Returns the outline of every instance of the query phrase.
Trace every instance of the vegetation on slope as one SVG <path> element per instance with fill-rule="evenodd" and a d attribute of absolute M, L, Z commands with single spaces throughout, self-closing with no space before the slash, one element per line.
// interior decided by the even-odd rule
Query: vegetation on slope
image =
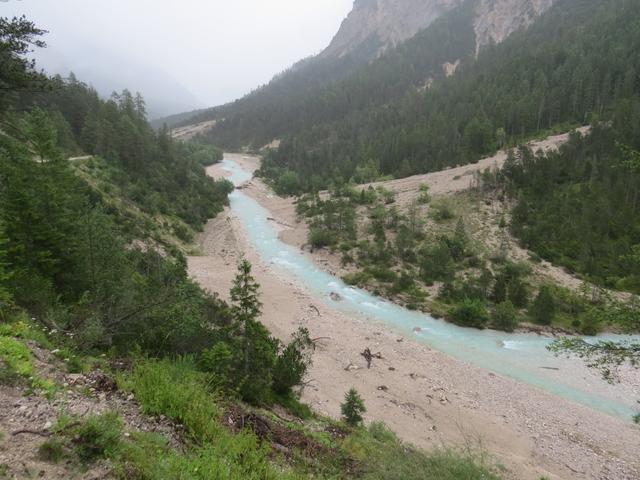
<path fill-rule="evenodd" d="M 610 140 L 611 130 L 596 128 L 594 136 L 581 139 L 575 136 L 559 153 L 535 156 L 525 148 L 520 150 L 521 159 L 511 155 L 503 171 L 486 171 L 478 179 L 478 188 L 452 196 L 431 196 L 425 183 L 410 203 L 397 202 L 395 194 L 387 189 L 346 185 L 327 193 L 301 196 L 297 203 L 298 214 L 306 218 L 309 228 L 308 243 L 312 249 L 327 248 L 339 255 L 345 271 L 344 280 L 401 303 L 412 309 L 421 309 L 462 325 L 480 328 L 489 327 L 510 331 L 523 322 L 554 326 L 591 335 L 603 329 L 638 331 L 640 316 L 634 298 L 624 301 L 589 283 L 604 286 L 604 279 L 583 273 L 586 281 L 580 291 L 570 290 L 538 267 L 542 256 L 554 262 L 529 241 L 523 244 L 539 255 L 514 248 L 510 228 L 515 234 L 521 227 L 530 238 L 541 239 L 574 256 L 581 239 L 593 239 L 595 249 L 612 252 L 608 259 L 603 259 L 601 265 L 619 265 L 621 280 L 606 285 L 621 288 L 633 279 L 635 265 L 627 261 L 634 250 L 633 234 L 635 224 L 621 221 L 629 216 L 632 206 L 619 208 L 620 222 L 611 222 L 585 206 L 597 208 L 598 202 L 609 206 L 605 211 L 612 211 L 621 196 L 630 195 L 635 181 L 632 175 L 621 176 L 616 191 L 594 155 L 583 155 L 583 150 L 603 135 Z M 583 172 L 582 159 L 588 159 L 602 176 L 592 182 L 584 200 L 566 201 L 556 182 L 566 183 L 568 192 L 578 196 L 582 190 L 575 187 L 575 170 Z M 531 216 L 523 222 L 519 215 L 523 204 L 533 212 L 540 211 L 540 221 Z M 519 179 L 528 189 L 521 192 L 512 178 Z M 609 187 L 600 189 L 596 186 L 600 180 Z M 572 161 L 558 157 L 570 153 Z M 558 229 L 559 224 L 579 227 Z M 519 200 L 511 214 L 514 203 L 510 195 Z M 558 241 L 570 235 L 574 241 Z M 612 161 L 612 172 L 616 170 L 617 161 Z M 614 227 L 621 233 L 608 234 Z M 537 206 L 530 196 L 542 204 Z"/>
<path fill-rule="evenodd" d="M 261 172 L 273 182 L 278 191 L 289 194 L 320 189 L 354 178 L 358 169 L 367 166 L 372 181 L 378 175 L 405 176 L 470 162 L 511 142 L 516 142 L 546 130 L 610 119 L 623 130 L 636 124 L 639 110 L 637 73 L 640 69 L 636 53 L 640 39 L 637 19 L 640 15 L 639 4 L 617 0 L 564 0 L 559 2 L 526 31 L 515 33 L 499 45 L 482 51 L 477 60 L 463 64 L 453 76 L 434 83 L 423 92 L 412 89 L 398 100 L 388 100 L 375 89 L 363 89 L 372 81 L 354 84 L 369 101 L 363 109 L 327 108 L 338 113 L 335 117 L 324 119 L 307 112 L 323 108 L 322 98 L 338 98 L 347 106 L 359 90 L 343 89 L 343 82 L 327 87 L 327 94 L 309 98 L 309 109 L 301 109 L 314 120 L 302 129 L 292 126 L 282 140 L 279 150 L 268 155 Z M 379 62 L 395 65 L 394 57 L 410 51 L 409 47 L 400 47 L 397 51 L 381 58 Z M 418 60 L 408 53 L 404 60 L 409 70 L 418 64 Z M 375 77 L 373 64 L 362 73 Z M 416 52 L 431 51 L 426 46 Z"/>
<path fill-rule="evenodd" d="M 372 37 L 357 49 L 340 58 L 320 56 L 301 62 L 272 80 L 268 85 L 233 103 L 206 112 L 188 121 L 192 123 L 215 117 L 222 120 L 204 138 L 232 149 L 247 145 L 257 149 L 277 138 L 312 130 L 317 126 L 363 112 L 397 99 L 418 88 L 424 89 L 429 80 L 442 80 L 445 76 L 442 66 L 445 62 L 471 59 L 475 52 L 475 36 L 472 23 L 475 5 L 468 1 L 464 7 L 444 16 L 414 38 L 391 50 L 380 59 L 371 62 L 379 48 L 379 42 Z"/>
<path fill-rule="evenodd" d="M 631 141 L 635 145 L 640 144 L 640 130 L 629 135 L 617 129 L 598 124 L 585 139 L 575 135 L 559 151 L 536 155 L 525 149 L 520 150 L 517 156 L 512 155 L 496 179 L 496 186 L 505 190 L 509 196 L 518 200 L 512 215 L 511 229 L 524 245 L 542 257 L 583 275 L 591 281 L 610 288 L 640 293 L 640 215 L 639 211 L 640 165 L 640 154 L 620 142 Z"/>
<path fill-rule="evenodd" d="M 0 21 L 0 56 L 14 70 L 2 73 L 0 152 L 0 379 L 2 385 L 27 383 L 24 395 L 66 395 L 66 391 L 39 380 L 33 353 L 36 346 L 56 346 L 71 371 L 83 370 L 98 362 L 106 370 L 109 358 L 131 367 L 120 374 L 120 386 L 134 393 L 146 413 L 179 421 L 184 429 L 179 450 L 158 434 L 125 431 L 117 412 L 85 417 L 60 417 L 57 424 L 41 434 L 47 437 L 38 453 L 49 462 L 65 460 L 67 468 L 85 469 L 95 461 L 108 461 L 109 469 L 120 478 L 156 479 L 383 478 L 483 479 L 498 478 L 476 458 L 449 452 L 424 453 L 403 445 L 380 425 L 352 430 L 315 417 L 309 426 L 294 418 L 286 420 L 258 408 L 278 403 L 307 418 L 310 410 L 299 403 L 293 388 L 301 382 L 309 364 L 312 344 L 306 331 L 300 330 L 287 345 L 272 337 L 260 321 L 259 287 L 251 277 L 251 265 L 242 261 L 228 304 L 206 293 L 187 277 L 185 258 L 178 252 L 167 253 L 129 241 L 145 231 L 144 225 L 134 234 L 113 210 L 113 199 L 121 194 L 139 210 L 179 217 L 197 227 L 223 203 L 227 184 L 215 185 L 205 178 L 201 160 L 192 158 L 191 147 L 173 143 L 165 132 L 153 133 L 145 122 L 141 100 L 126 93 L 105 103 L 78 81 L 47 80 L 21 57 L 31 45 L 39 45 L 40 31 L 25 19 Z M 69 152 L 98 154 L 99 159 L 67 160 Z M 24 91 L 38 88 L 34 79 L 51 89 L 37 94 Z M 239 411 L 239 421 L 222 416 L 225 411 Z M 217 206 L 208 210 L 207 201 Z M 289 437 L 287 448 L 280 444 Z"/>

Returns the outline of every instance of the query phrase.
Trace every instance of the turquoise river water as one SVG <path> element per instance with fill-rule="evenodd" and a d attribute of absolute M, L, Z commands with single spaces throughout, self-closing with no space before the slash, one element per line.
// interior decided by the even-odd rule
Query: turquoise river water
<path fill-rule="evenodd" d="M 268 221 L 269 212 L 251 197 L 236 189 L 230 196 L 230 207 L 234 215 L 239 218 L 253 247 L 265 263 L 274 265 L 313 295 L 323 299 L 332 308 L 348 314 L 364 315 L 372 321 L 388 325 L 406 336 L 466 362 L 534 386 L 546 391 L 606 413 L 628 419 L 637 411 L 635 396 L 627 390 L 618 391 L 608 386 L 594 374 L 585 371 L 577 360 L 556 357 L 545 348 L 551 340 L 533 333 L 511 333 L 463 328 L 431 317 L 423 313 L 411 311 L 359 289 L 347 285 L 341 280 L 318 268 L 298 250 L 282 242 L 274 225 Z M 252 174 L 230 159 L 225 158 L 222 166 L 232 174 L 229 178 L 236 186 L 251 179 Z M 337 292 L 344 300 L 335 303 L 329 299 L 330 292 Z M 628 339 L 633 338 L 628 336 L 608 335 L 599 339 Z"/>

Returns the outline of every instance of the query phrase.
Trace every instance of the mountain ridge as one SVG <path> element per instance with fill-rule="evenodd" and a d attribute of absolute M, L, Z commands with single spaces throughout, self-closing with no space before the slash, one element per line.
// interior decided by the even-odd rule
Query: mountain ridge
<path fill-rule="evenodd" d="M 477 56 L 482 47 L 501 42 L 518 29 L 529 27 L 537 17 L 549 9 L 557 0 L 482 0 L 478 2 L 467 0 L 432 0 L 424 3 L 413 0 L 357 0 L 352 10 L 327 48 L 317 56 L 302 60 L 286 71 L 275 76 L 270 83 L 233 102 L 205 110 L 174 125 L 181 126 L 215 119 L 219 121 L 212 133 L 211 140 L 228 148 L 249 145 L 258 148 L 283 135 L 290 134 L 300 122 L 290 124 L 280 121 L 260 122 L 262 127 L 254 126 L 249 114 L 258 112 L 261 118 L 281 116 L 284 110 L 296 109 L 302 113 L 306 99 L 323 95 L 323 90 L 339 82 L 373 74 L 370 69 L 374 64 L 396 56 L 399 49 L 412 49 L 410 58 L 402 60 L 399 65 L 397 59 L 389 61 L 406 79 L 389 86 L 394 89 L 403 88 L 403 93 L 409 91 L 409 87 L 424 88 L 429 85 L 441 74 L 448 76 L 454 73 L 460 64 Z M 424 71 L 417 84 L 414 78 L 416 70 Z M 384 95 L 372 102 L 387 102 L 389 97 Z M 437 56 L 439 63 L 424 67 Z M 230 142 L 231 136 L 237 137 L 238 142 Z M 257 129 L 261 129 L 262 134 L 256 135 Z M 243 127 L 238 131 L 239 122 Z"/>

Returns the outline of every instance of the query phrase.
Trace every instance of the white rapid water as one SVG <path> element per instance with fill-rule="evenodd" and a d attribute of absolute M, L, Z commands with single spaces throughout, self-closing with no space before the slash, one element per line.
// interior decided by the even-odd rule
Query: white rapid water
<path fill-rule="evenodd" d="M 545 348 L 552 340 L 532 333 L 510 333 L 459 327 L 418 312 L 410 311 L 392 303 L 378 298 L 365 291 L 348 286 L 341 280 L 319 269 L 296 249 L 279 240 L 277 231 L 268 220 L 269 212 L 253 199 L 237 189 L 230 196 L 231 210 L 240 220 L 252 245 L 266 264 L 271 264 L 314 295 L 322 299 L 332 308 L 348 314 L 364 315 L 372 321 L 388 325 L 406 336 L 464 361 L 528 384 L 603 412 L 630 420 L 637 411 L 638 386 L 608 386 L 595 373 L 587 370 L 579 360 L 556 357 Z M 225 158 L 222 166 L 231 173 L 230 179 L 236 186 L 251 179 L 251 173 L 241 168 L 235 161 Z M 616 340 L 633 338 L 629 336 L 608 335 L 599 339 Z M 331 301 L 328 295 L 336 291 L 343 299 L 339 302 Z"/>

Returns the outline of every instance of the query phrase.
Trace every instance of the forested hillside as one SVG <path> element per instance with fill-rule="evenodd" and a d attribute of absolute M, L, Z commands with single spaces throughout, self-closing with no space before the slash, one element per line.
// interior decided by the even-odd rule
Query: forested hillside
<path fill-rule="evenodd" d="M 94 91 L 73 78 L 68 81 L 47 78 L 21 57 L 33 46 L 43 46 L 40 38 L 43 32 L 25 19 L 13 20 L 1 19 L 3 69 L 2 74 L 0 156 L 0 254 L 2 268 L 3 315 L 9 314 L 15 306 L 24 308 L 60 330 L 77 332 L 85 348 L 106 347 L 129 348 L 134 342 L 156 351 L 166 346 L 193 349 L 193 342 L 179 339 L 190 335 L 189 328 L 175 329 L 165 322 L 179 321 L 188 326 L 189 318 L 173 318 L 170 306 L 194 314 L 192 326 L 199 325 L 198 316 L 206 312 L 207 298 L 186 276 L 184 258 L 171 244 L 163 245 L 174 254 L 167 256 L 151 247 L 129 247 L 133 240 L 145 242 L 150 235 L 150 224 L 137 225 L 133 230 L 127 219 L 128 209 L 117 210 L 109 200 L 115 191 L 130 208 L 181 220 L 197 229 L 209 218 L 220 211 L 231 188 L 229 182 L 214 182 L 206 176 L 197 147 L 173 143 L 166 131 L 155 134 L 146 122 L 143 99 L 138 95 L 135 99 L 127 92 L 108 101 L 101 100 Z M 79 167 L 88 163 L 96 169 L 96 175 L 80 175 Z M 96 155 L 92 158 L 69 159 L 69 155 Z M 212 308 L 221 310 L 214 302 Z"/>
<path fill-rule="evenodd" d="M 404 445 L 380 423 L 361 427 L 364 405 L 355 390 L 345 400 L 344 423 L 314 416 L 292 389 L 303 382 L 315 343 L 303 327 L 287 343 L 273 337 L 261 322 L 260 290 L 247 260 L 240 262 L 228 303 L 203 290 L 187 276 L 185 258 L 179 250 L 147 241 L 152 225 L 138 222 L 135 232 L 123 216 L 137 208 L 164 229 L 170 229 L 169 219 L 179 218 L 196 229 L 225 204 L 231 184 L 207 179 L 203 165 L 217 160 L 220 151 L 199 145 L 175 143 L 164 129 L 156 134 L 146 121 L 142 98 L 125 92 L 103 102 L 92 89 L 75 80 L 49 79 L 24 58 L 32 47 L 43 47 L 42 32 L 26 19 L 0 19 L 0 327 L 0 400 L 4 407 L 0 418 L 2 453 L 0 476 L 24 474 L 52 478 L 78 477 L 164 480 L 346 478 L 378 479 L 395 478 L 470 479 L 498 479 L 484 460 L 448 451 L 423 452 Z M 165 426 L 162 432 L 143 430 L 139 422 Z M 22 424 L 6 441 L 5 430 L 19 420 Z M 47 422 L 24 411 L 47 411 Z M 87 408 L 73 412 L 79 397 Z M 123 203 L 129 207 L 122 212 L 113 207 Z M 117 404 L 125 410 L 104 410 Z M 278 414 L 268 410 L 279 403 Z M 25 422 L 40 430 L 24 428 Z M 76 382 L 95 379 L 83 386 Z"/>
<path fill-rule="evenodd" d="M 640 154 L 616 139 L 629 138 L 638 142 L 640 135 L 629 135 L 606 126 L 599 126 L 587 137 L 574 136 L 571 141 L 558 152 L 538 156 L 524 149 L 516 156 L 511 157 L 498 177 L 498 183 L 517 203 L 513 210 L 511 229 L 525 246 L 546 259 L 580 273 L 596 283 L 612 288 L 640 293 L 640 218 L 639 214 Z"/>
<path fill-rule="evenodd" d="M 325 187 L 331 179 L 338 181 L 373 179 L 378 175 L 404 176 L 473 161 L 499 147 L 555 127 L 610 119 L 624 131 L 629 131 L 638 115 L 638 62 L 637 51 L 640 35 L 637 22 L 640 6 L 635 2 L 582 0 L 564 0 L 559 2 L 528 30 L 515 33 L 500 45 L 481 52 L 477 61 L 466 64 L 453 76 L 435 83 L 424 92 L 415 91 L 398 100 L 360 110 L 355 109 L 347 115 L 296 132 L 284 138 L 279 150 L 266 158 L 262 174 L 272 179 L 280 190 L 288 193 Z M 378 91 L 369 90 L 366 97 L 378 98 Z"/>
<path fill-rule="evenodd" d="M 343 57 L 322 56 L 305 60 L 272 80 L 270 84 L 233 103 L 202 114 L 188 121 L 193 122 L 210 118 L 213 113 L 224 120 L 206 135 L 208 139 L 230 148 L 248 145 L 259 148 L 276 138 L 312 129 L 316 125 L 342 118 L 401 97 L 411 89 L 424 89 L 429 82 L 447 76 L 441 65 L 447 62 L 465 61 L 475 54 L 475 37 L 472 24 L 475 12 L 473 2 L 466 2 L 463 6 L 435 21 L 429 28 L 372 63 L 366 62 L 381 46 L 374 36 Z"/>
<path fill-rule="evenodd" d="M 56 135 L 56 139 L 61 155 L 65 157 L 92 155 L 105 159 L 109 180 L 123 189 L 125 196 L 152 214 L 175 215 L 193 227 L 197 227 L 220 211 L 230 187 L 226 182 L 214 182 L 206 176 L 202 166 L 221 159 L 220 152 L 208 147 L 172 142 L 166 129 L 154 132 L 147 121 L 144 101 L 140 94 L 132 95 L 127 89 L 105 101 L 99 98 L 97 92 L 72 76 L 68 79 L 56 78 L 51 79 L 45 92 L 19 92 L 12 109 L 7 114 L 9 124 L 21 112 L 38 108 L 46 111 Z"/>

